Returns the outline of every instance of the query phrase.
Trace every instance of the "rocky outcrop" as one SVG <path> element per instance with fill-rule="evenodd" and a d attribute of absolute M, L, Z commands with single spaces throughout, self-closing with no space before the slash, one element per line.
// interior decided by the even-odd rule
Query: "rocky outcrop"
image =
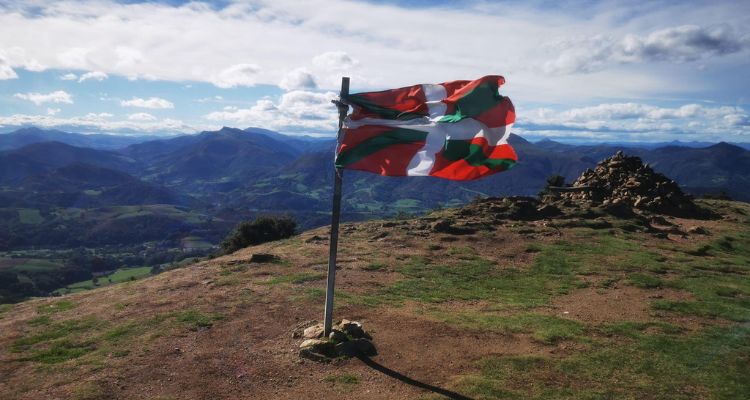
<path fill-rule="evenodd" d="M 688 217 L 701 217 L 706 215 L 706 211 L 697 206 L 689 195 L 685 194 L 675 182 L 643 163 L 639 157 L 627 156 L 619 152 L 613 156 L 602 161 L 593 169 L 586 170 L 572 185 L 569 190 L 561 191 L 559 198 L 581 204 L 611 208 L 619 214 L 627 214 L 629 210 L 634 209 L 661 214 Z"/>
<path fill-rule="evenodd" d="M 327 362 L 337 358 L 345 357 L 368 356 L 366 357 L 377 355 L 377 351 L 372 341 L 372 337 L 363 328 L 361 323 L 344 319 L 337 323 L 333 328 L 329 336 L 324 338 L 324 329 L 322 324 L 317 324 L 304 329 L 300 335 L 294 337 L 301 336 L 305 339 L 300 346 L 299 356 L 308 359 L 318 362 Z"/>

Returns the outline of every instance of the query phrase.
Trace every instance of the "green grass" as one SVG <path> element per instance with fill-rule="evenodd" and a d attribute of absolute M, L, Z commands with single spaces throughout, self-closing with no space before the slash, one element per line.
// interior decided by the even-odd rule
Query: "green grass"
<path fill-rule="evenodd" d="M 13 308 L 13 304 L 0 304 L 0 318 L 2 318 L 3 314 L 4 314 L 12 310 Z"/>
<path fill-rule="evenodd" d="M 611 340 L 566 357 L 499 357 L 487 358 L 479 363 L 480 373 L 463 378 L 457 386 L 465 394 L 478 399 L 691 399 L 699 398 L 730 399 L 748 398 L 750 394 L 750 364 L 747 359 L 750 352 L 750 327 L 737 326 L 729 328 L 713 328 L 688 337 L 659 334 L 652 335 L 640 334 L 635 341 L 623 345 L 619 340 Z"/>
<path fill-rule="evenodd" d="M 326 290 L 322 288 L 309 287 L 311 288 L 306 288 L 300 293 L 295 294 L 290 297 L 290 300 L 295 301 L 301 301 L 315 302 L 324 301 L 326 294 Z M 338 295 L 338 291 L 336 294 Z"/>
<path fill-rule="evenodd" d="M 144 331 L 145 327 L 141 324 L 135 322 L 131 322 L 117 326 L 108 330 L 102 335 L 102 339 L 112 342 L 121 342 Z"/>
<path fill-rule="evenodd" d="M 530 271 L 523 271 L 499 266 L 490 261 L 471 255 L 469 250 L 459 248 L 456 252 L 467 256 L 452 264 L 434 264 L 431 260 L 421 257 L 413 257 L 395 269 L 406 278 L 369 295 L 343 296 L 347 302 L 371 305 L 380 304 L 401 304 L 408 300 L 429 303 L 436 303 L 459 300 L 488 300 L 496 302 L 500 307 L 517 307 L 528 308 L 547 305 L 553 295 L 567 292 L 573 285 L 573 278 L 570 274 L 556 275 L 542 269 L 534 269 Z"/>
<path fill-rule="evenodd" d="M 363 267 L 363 270 L 368 271 L 377 271 L 384 270 L 388 268 L 387 264 L 383 262 L 373 262 Z"/>
<path fill-rule="evenodd" d="M 329 375 L 324 378 L 325 381 L 336 384 L 353 385 L 360 383 L 360 379 L 359 376 L 352 374 L 345 373 L 343 374 Z"/>
<path fill-rule="evenodd" d="M 219 314 L 211 314 L 205 313 L 195 310 L 187 310 L 172 314 L 176 321 L 182 324 L 192 330 L 198 330 L 212 327 L 215 321 L 221 320 L 225 317 Z"/>
<path fill-rule="evenodd" d="M 44 315 L 36 317 L 28 321 L 29 326 L 42 326 L 49 325 L 52 323 L 52 319 L 48 316 L 47 315 Z"/>
<path fill-rule="evenodd" d="M 453 326 L 458 326 L 470 329 L 506 333 L 530 333 L 534 340 L 547 344 L 553 344 L 563 340 L 578 339 L 582 338 L 585 331 L 584 326 L 578 322 L 553 316 L 533 313 L 527 313 L 502 316 L 480 313 L 448 313 L 434 312 L 434 316 Z"/>
<path fill-rule="evenodd" d="M 48 348 L 34 350 L 30 356 L 24 359 L 47 364 L 55 364 L 78 358 L 97 349 L 93 344 L 86 342 L 79 342 L 67 340 L 62 340 L 51 344 Z"/>
<path fill-rule="evenodd" d="M 750 281 L 747 277 L 750 272 L 750 229 L 741 231 L 721 236 L 707 244 L 697 246 L 697 250 L 687 250 L 688 256 L 680 257 L 680 274 L 669 285 L 688 291 L 696 298 L 692 301 L 659 300 L 652 303 L 654 309 L 711 318 L 717 317 L 740 322 L 750 321 Z"/>
<path fill-rule="evenodd" d="M 650 275 L 644 274 L 635 273 L 628 276 L 628 282 L 637 287 L 648 289 L 656 288 L 660 288 L 666 286 L 666 283 L 662 280 L 656 277 Z"/>
<path fill-rule="evenodd" d="M 31 209 L 19 208 L 18 213 L 19 221 L 23 224 L 27 224 L 36 225 L 41 224 L 44 220 L 40 213 L 38 209 Z"/>
<path fill-rule="evenodd" d="M 55 291 L 55 293 L 63 294 L 70 293 L 76 293 L 101 287 L 113 284 L 131 281 L 147 277 L 151 275 L 151 267 L 137 267 L 135 268 L 122 268 L 109 275 L 98 278 L 98 285 L 94 283 L 93 279 L 74 283 Z"/>
<path fill-rule="evenodd" d="M 56 340 L 66 338 L 69 336 L 79 336 L 88 333 L 101 327 L 103 322 L 95 318 L 85 318 L 83 319 L 72 319 L 48 325 L 42 330 L 33 334 L 29 334 L 13 342 L 11 349 L 14 352 L 21 352 L 29 350 L 40 344 L 44 345 Z"/>
<path fill-rule="evenodd" d="M 40 271 L 53 270 L 61 268 L 62 264 L 58 262 L 52 260 L 42 259 L 28 259 L 24 263 L 17 265 L 14 269 L 20 272 L 29 271 Z"/>

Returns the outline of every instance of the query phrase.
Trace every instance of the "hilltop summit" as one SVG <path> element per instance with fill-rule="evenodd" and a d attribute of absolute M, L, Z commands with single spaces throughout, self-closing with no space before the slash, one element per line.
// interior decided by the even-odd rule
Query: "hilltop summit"
<path fill-rule="evenodd" d="M 655 171 L 638 157 L 625 155 L 621 150 L 614 155 L 598 163 L 594 169 L 586 169 L 572 185 L 572 189 L 582 189 L 562 193 L 561 197 L 577 203 L 584 203 L 594 206 L 622 205 L 636 209 L 661 214 L 680 216 L 705 216 L 706 212 L 695 204 L 691 196 L 685 194 L 676 182 Z"/>

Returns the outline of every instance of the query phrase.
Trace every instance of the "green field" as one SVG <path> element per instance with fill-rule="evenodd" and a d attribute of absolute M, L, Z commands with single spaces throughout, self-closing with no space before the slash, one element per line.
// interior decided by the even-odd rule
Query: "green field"
<path fill-rule="evenodd" d="M 21 208 L 17 210 L 19 219 L 21 223 L 25 224 L 29 224 L 36 225 L 41 223 L 45 220 L 37 209 L 29 209 Z"/>
<path fill-rule="evenodd" d="M 26 272 L 50 270 L 59 268 L 63 265 L 59 260 L 55 260 L 36 258 L 12 258 L 0 257 L 0 269 L 8 268 L 9 269 L 13 269 L 17 272 Z"/>
<path fill-rule="evenodd" d="M 151 267 L 139 267 L 137 268 L 129 268 L 119 269 L 112 274 L 98 278 L 97 283 L 95 283 L 93 279 L 79 282 L 72 284 L 57 290 L 53 293 L 62 294 L 76 293 L 112 284 L 135 280 L 151 275 Z"/>

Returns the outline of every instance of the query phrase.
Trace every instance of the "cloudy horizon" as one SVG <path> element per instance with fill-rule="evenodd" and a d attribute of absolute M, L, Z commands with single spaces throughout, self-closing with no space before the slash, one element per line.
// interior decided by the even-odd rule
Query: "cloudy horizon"
<path fill-rule="evenodd" d="M 0 132 L 27 125 L 87 132 L 159 135 L 213 130 L 225 126 L 266 128 L 289 134 L 334 135 L 337 115 L 329 100 L 336 97 L 341 76 L 351 76 L 353 92 L 480 77 L 491 74 L 505 75 L 508 83 L 500 90 L 516 104 L 518 120 L 514 131 L 528 139 L 640 142 L 679 140 L 750 142 L 750 82 L 745 75 L 750 63 L 750 4 L 700 1 L 678 2 L 573 1 L 560 6 L 557 2 L 483 1 L 297 1 L 77 1 L 0 1 Z"/>

